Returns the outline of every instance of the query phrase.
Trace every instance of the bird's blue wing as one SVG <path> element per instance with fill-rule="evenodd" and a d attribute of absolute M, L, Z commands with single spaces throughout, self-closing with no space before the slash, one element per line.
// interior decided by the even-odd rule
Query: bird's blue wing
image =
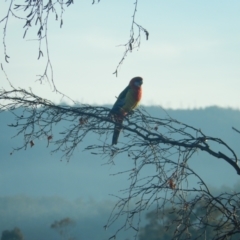
<path fill-rule="evenodd" d="M 111 113 L 119 113 L 120 109 L 124 106 L 126 100 L 126 96 L 129 90 L 129 86 L 127 86 L 120 94 L 117 99 L 110 112 Z"/>

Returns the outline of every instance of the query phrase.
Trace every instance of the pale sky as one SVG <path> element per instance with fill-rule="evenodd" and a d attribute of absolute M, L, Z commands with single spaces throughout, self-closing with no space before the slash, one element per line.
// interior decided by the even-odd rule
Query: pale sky
<path fill-rule="evenodd" d="M 203 0 L 199 1 L 185 0 L 139 0 L 136 21 L 149 31 L 149 38 L 147 42 L 143 33 L 140 49 L 129 54 L 121 67 L 117 78 L 112 74 L 121 59 L 125 48 L 116 46 L 126 43 L 128 40 L 134 6 L 134 1 L 124 0 L 120 1 L 102 0 L 99 4 L 93 5 L 91 0 L 75 1 L 73 5 L 65 10 L 63 28 L 59 28 L 60 23 L 53 18 L 48 28 L 50 56 L 54 71 L 54 78 L 57 89 L 76 101 L 89 104 L 113 104 L 117 95 L 125 88 L 131 78 L 137 76 L 142 76 L 144 80 L 142 105 L 160 105 L 166 108 L 197 108 L 215 105 L 240 109 L 240 0 Z M 31 88 L 36 94 L 59 103 L 62 96 L 54 94 L 47 81 L 41 85 L 36 81 L 36 75 L 43 73 L 47 57 L 38 60 L 38 41 L 30 41 L 36 37 L 36 27 L 29 31 L 27 37 L 23 40 L 24 23 L 12 17 L 8 25 L 7 39 L 7 51 L 10 58 L 8 64 L 4 62 L 2 39 L 0 47 L 0 61 L 3 65 L 14 87 Z M 5 1 L 0 3 L 0 20 L 5 16 L 10 1 Z M 2 71 L 0 71 L 0 78 L 1 86 L 8 87 Z M 0 39 L 3 38 L 3 23 L 1 23 Z"/>

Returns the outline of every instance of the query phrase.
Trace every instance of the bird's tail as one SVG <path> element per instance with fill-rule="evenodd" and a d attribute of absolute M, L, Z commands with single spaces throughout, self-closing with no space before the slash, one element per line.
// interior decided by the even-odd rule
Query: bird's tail
<path fill-rule="evenodd" d="M 122 129 L 121 124 L 122 126 L 123 118 L 118 118 L 115 125 L 112 139 L 112 145 L 113 145 L 117 144 L 120 133 Z"/>

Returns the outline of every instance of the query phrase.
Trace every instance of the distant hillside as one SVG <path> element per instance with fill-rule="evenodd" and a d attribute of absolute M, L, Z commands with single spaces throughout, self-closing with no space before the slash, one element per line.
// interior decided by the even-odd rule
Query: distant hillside
<path fill-rule="evenodd" d="M 28 225 L 31 230 L 27 235 L 26 240 L 34 239 L 39 240 L 44 238 L 42 236 L 36 237 L 30 237 L 33 232 L 41 232 L 52 222 L 62 217 L 72 217 L 76 219 L 76 208 L 84 209 L 88 201 L 89 217 L 87 221 L 90 225 L 91 219 L 98 227 L 96 232 L 82 223 L 86 218 L 86 214 L 80 211 L 78 220 L 83 224 L 82 233 L 83 239 L 99 240 L 98 236 L 106 236 L 106 234 L 98 231 L 104 231 L 98 226 L 103 226 L 114 204 L 115 198 L 110 196 L 111 193 L 118 195 L 120 189 L 126 188 L 129 184 L 126 175 L 122 174 L 114 176 L 109 175 L 132 167 L 132 162 L 123 157 L 116 160 L 114 165 L 102 165 L 107 161 L 99 156 L 92 155 L 88 152 L 82 152 L 83 146 L 79 146 L 70 162 L 60 161 L 60 154 L 51 155 L 47 147 L 47 143 L 45 139 L 39 140 L 34 147 L 23 150 L 10 155 L 12 146 L 19 146 L 23 142 L 22 135 L 12 140 L 12 137 L 15 133 L 15 129 L 6 126 L 14 122 L 14 116 L 8 112 L 4 112 L 0 114 L 1 129 L 0 146 L 1 155 L 0 168 L 0 232 L 6 229 L 12 230 L 15 226 L 22 228 L 26 231 Z M 164 110 L 159 107 L 152 106 L 143 108 L 152 115 L 161 118 L 166 118 L 167 114 L 173 118 L 202 130 L 206 135 L 221 138 L 240 155 L 240 135 L 231 129 L 233 126 L 240 130 L 240 111 L 231 109 L 226 109 L 215 107 L 210 107 L 205 109 L 187 110 Z M 229 186 L 233 187 L 239 181 L 239 177 L 231 167 L 222 160 L 212 158 L 200 151 L 189 163 L 210 185 L 213 188 L 218 188 Z M 85 145 L 98 141 L 95 137 L 89 136 Z M 64 126 L 60 125 L 57 130 L 61 131 Z M 77 204 L 74 203 L 76 199 L 80 199 Z M 29 200 L 29 205 L 23 203 Z M 29 211 L 29 207 L 34 210 Z M 105 219 L 100 223 L 101 219 Z M 51 236 L 55 235 L 51 232 Z"/>
<path fill-rule="evenodd" d="M 165 109 L 164 111 L 158 107 L 146 107 L 147 111 L 152 115 L 162 118 L 162 117 L 166 117 L 166 112 L 171 117 L 181 122 L 188 124 L 193 127 L 201 129 L 205 134 L 210 136 L 217 137 L 231 141 L 231 144 L 235 144 L 234 137 L 238 137 L 235 131 L 230 128 L 235 127 L 240 129 L 240 111 L 229 108 L 210 107 L 202 109 L 184 110 L 177 110 Z M 240 137 L 239 142 L 240 144 Z"/>

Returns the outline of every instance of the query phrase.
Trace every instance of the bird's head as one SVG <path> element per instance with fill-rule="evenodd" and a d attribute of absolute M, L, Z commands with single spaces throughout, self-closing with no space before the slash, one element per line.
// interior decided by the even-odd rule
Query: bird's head
<path fill-rule="evenodd" d="M 129 84 L 131 87 L 140 88 L 143 83 L 143 81 L 142 77 L 136 77 L 132 78 Z"/>

